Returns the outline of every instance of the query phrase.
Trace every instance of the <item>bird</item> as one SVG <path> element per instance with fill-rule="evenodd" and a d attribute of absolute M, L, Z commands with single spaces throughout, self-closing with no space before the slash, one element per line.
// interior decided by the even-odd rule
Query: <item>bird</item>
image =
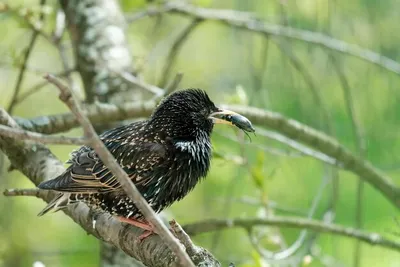
<path fill-rule="evenodd" d="M 212 155 L 211 136 L 214 124 L 229 124 L 237 127 L 246 132 L 255 132 L 250 120 L 235 112 L 219 108 L 212 102 L 206 92 L 200 89 L 190 88 L 176 91 L 165 97 L 158 105 L 148 119 L 117 127 L 107 131 L 100 135 L 100 139 L 126 173 L 150 206 L 157 213 L 186 196 L 199 182 L 205 178 L 209 170 Z M 57 196 L 37 215 L 41 216 L 50 211 L 57 211 L 78 202 L 83 202 L 91 208 L 107 212 L 116 217 L 121 221 L 141 228 L 145 232 L 139 237 L 140 241 L 155 232 L 153 225 L 145 219 L 143 215 L 133 202 L 126 194 L 116 178 L 90 146 L 82 146 L 71 153 L 70 158 L 67 162 L 68 168 L 56 178 L 39 183 L 38 188 L 44 190 L 52 190 L 58 192 Z"/>

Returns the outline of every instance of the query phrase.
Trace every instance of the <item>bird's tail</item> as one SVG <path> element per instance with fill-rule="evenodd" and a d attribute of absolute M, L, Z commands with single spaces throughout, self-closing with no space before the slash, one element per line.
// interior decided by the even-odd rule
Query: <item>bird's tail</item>
<path fill-rule="evenodd" d="M 55 212 L 66 207 L 70 204 L 72 204 L 70 199 L 71 193 L 58 193 L 55 198 L 49 202 L 47 206 L 37 215 L 40 216 L 41 216 L 51 211 Z"/>

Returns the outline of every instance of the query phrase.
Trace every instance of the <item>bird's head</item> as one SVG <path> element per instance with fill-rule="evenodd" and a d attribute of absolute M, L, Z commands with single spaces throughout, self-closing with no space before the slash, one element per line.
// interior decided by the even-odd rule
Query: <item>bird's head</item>
<path fill-rule="evenodd" d="M 254 129 L 248 119 L 241 115 L 231 111 L 218 108 L 209 98 L 205 91 L 198 89 L 187 89 L 174 92 L 163 99 L 154 112 L 151 118 L 150 122 L 171 137 L 196 137 L 200 134 L 205 134 L 210 135 L 214 124 L 228 124 L 233 125 L 247 132 L 254 132 Z"/>

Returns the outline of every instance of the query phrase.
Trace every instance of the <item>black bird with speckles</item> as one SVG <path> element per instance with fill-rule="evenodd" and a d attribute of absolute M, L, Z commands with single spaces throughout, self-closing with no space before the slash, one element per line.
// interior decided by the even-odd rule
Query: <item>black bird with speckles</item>
<path fill-rule="evenodd" d="M 165 98 L 159 105 L 148 120 L 137 122 L 112 129 L 100 135 L 101 139 L 136 186 L 142 195 L 153 209 L 158 212 L 169 206 L 174 202 L 181 199 L 190 192 L 201 179 L 206 176 L 210 166 L 211 152 L 210 134 L 215 123 L 222 123 L 234 125 L 245 131 L 254 131 L 250 122 L 244 117 L 234 112 L 217 108 L 204 91 L 197 89 L 188 89 L 175 92 Z M 72 153 L 67 170 L 55 179 L 43 182 L 37 187 L 41 189 L 52 190 L 62 192 L 38 215 L 42 215 L 51 210 L 56 211 L 76 202 L 81 201 L 93 208 L 98 208 L 117 216 L 123 221 L 140 227 L 151 233 L 153 229 L 126 194 L 115 177 L 103 163 L 92 148 L 84 146 Z"/>

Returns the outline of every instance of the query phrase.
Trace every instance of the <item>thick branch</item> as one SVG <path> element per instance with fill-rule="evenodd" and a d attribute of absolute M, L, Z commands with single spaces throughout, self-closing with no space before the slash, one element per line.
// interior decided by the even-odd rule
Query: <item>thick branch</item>
<path fill-rule="evenodd" d="M 88 233 L 93 235 L 100 239 L 109 243 L 122 250 L 129 255 L 141 261 L 147 266 L 177 266 L 177 259 L 172 252 L 157 235 L 152 236 L 139 243 L 135 241 L 142 232 L 137 228 L 121 223 L 113 217 L 106 213 L 92 213 L 86 205 L 80 204 L 72 206 L 64 211 Z M 39 184 L 41 181 L 51 179 L 58 176 L 65 170 L 62 163 L 43 145 L 23 141 L 16 139 L 0 136 L 0 149 L 6 154 L 14 168 L 19 170 L 35 184 Z M 206 263 L 209 266 L 221 266 L 209 252 L 202 248 L 197 247 L 196 254 L 190 255 L 197 265 Z M 10 127 L 18 127 L 17 123 L 3 110 L 0 110 L 0 124 L 4 124 Z M 55 196 L 53 192 L 49 191 L 42 191 L 38 196 L 47 202 L 51 201 Z M 93 219 L 96 219 L 96 226 L 93 230 Z"/>
<path fill-rule="evenodd" d="M 187 234 L 194 235 L 207 232 L 239 227 L 249 230 L 255 226 L 268 225 L 283 227 L 297 228 L 302 229 L 306 228 L 318 232 L 322 232 L 354 238 L 369 244 L 384 247 L 398 251 L 400 251 L 400 242 L 387 239 L 377 233 L 369 233 L 354 228 L 350 228 L 338 225 L 325 223 L 315 220 L 298 217 L 288 217 L 273 216 L 268 218 L 244 219 L 240 218 L 236 219 L 212 219 L 187 225 L 183 227 Z"/>
<path fill-rule="evenodd" d="M 149 116 L 156 105 L 156 101 L 154 100 L 143 102 L 134 102 L 124 103 L 119 105 L 98 103 L 93 104 L 86 107 L 86 114 L 93 124 L 102 123 L 107 123 L 111 121 L 119 121 L 131 118 L 140 118 Z M 66 113 L 62 114 L 49 116 L 43 116 L 30 119 L 15 118 L 15 119 L 21 127 L 27 130 L 48 134 L 64 132 L 79 126 L 79 124 L 75 117 L 70 113 Z"/>

